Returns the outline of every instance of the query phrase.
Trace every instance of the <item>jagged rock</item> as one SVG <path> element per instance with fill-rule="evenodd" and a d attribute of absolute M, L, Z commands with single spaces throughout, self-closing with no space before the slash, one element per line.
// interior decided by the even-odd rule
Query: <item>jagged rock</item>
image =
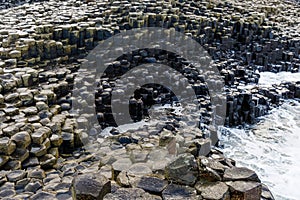
<path fill-rule="evenodd" d="M 46 154 L 40 158 L 39 159 L 39 160 L 41 167 L 45 169 L 53 167 L 53 165 L 55 165 L 57 161 L 57 159 L 51 154 Z"/>
<path fill-rule="evenodd" d="M 37 111 L 47 110 L 49 108 L 47 104 L 45 102 L 41 101 L 40 102 L 36 102 L 36 108 L 39 110 Z"/>
<path fill-rule="evenodd" d="M 261 183 L 250 181 L 235 181 L 233 182 L 228 182 L 226 183 L 230 188 L 231 199 L 261 199 L 262 187 Z"/>
<path fill-rule="evenodd" d="M 260 180 L 257 175 L 254 171 L 247 168 L 241 167 L 231 167 L 233 168 L 226 169 L 224 173 L 223 179 L 226 181 L 230 181 L 243 180 L 255 181 L 260 182 Z"/>
<path fill-rule="evenodd" d="M 7 177 L 6 176 L 7 172 L 3 171 L 0 171 L 0 186 L 1 186 L 7 182 Z"/>
<path fill-rule="evenodd" d="M 228 166 L 222 164 L 223 160 L 217 161 L 219 160 L 209 158 L 202 156 L 200 156 L 198 160 L 199 163 L 198 164 L 200 168 L 205 167 L 203 168 L 207 168 L 207 167 L 220 173 L 221 174 L 223 174 L 225 170 L 229 168 Z M 231 164 L 229 165 L 232 167 L 234 167 Z M 227 165 L 226 159 L 225 162 Z"/>
<path fill-rule="evenodd" d="M 38 113 L 38 109 L 36 107 L 33 106 L 29 107 L 28 107 L 21 112 L 25 113 L 26 116 L 31 115 L 36 115 Z"/>
<path fill-rule="evenodd" d="M 30 153 L 36 156 L 37 157 L 39 157 L 45 155 L 47 153 L 47 149 L 45 145 L 41 144 L 43 145 L 34 145 L 34 143 L 31 147 Z"/>
<path fill-rule="evenodd" d="M 33 143 L 39 144 L 43 144 L 41 143 L 50 135 L 51 131 L 51 129 L 47 127 L 41 127 L 32 134 L 31 135 L 31 136 Z"/>
<path fill-rule="evenodd" d="M 186 186 L 173 184 L 169 184 L 162 193 L 162 196 L 164 200 L 181 200 L 179 199 L 196 200 L 202 198 L 198 196 L 196 190 L 190 187 Z"/>
<path fill-rule="evenodd" d="M 159 145 L 161 146 L 165 146 L 169 144 L 172 140 L 176 140 L 176 138 L 174 134 L 170 131 L 168 130 L 164 130 L 164 131 L 160 133 Z"/>
<path fill-rule="evenodd" d="M 168 184 L 168 182 L 167 181 L 157 177 L 151 176 L 144 176 L 138 181 L 137 186 L 137 187 L 142 189 L 148 192 L 156 194 L 160 194 L 165 188 Z"/>
<path fill-rule="evenodd" d="M 111 182 L 104 176 L 103 176 L 98 173 L 93 173 L 95 174 L 84 174 L 76 176 L 73 180 L 72 185 L 72 192 L 73 198 L 78 199 L 76 200 L 91 199 L 103 199 L 103 198 L 107 193 L 111 192 Z"/>
<path fill-rule="evenodd" d="M 12 103 L 18 100 L 19 96 L 19 94 L 17 93 L 10 93 L 12 94 L 7 94 L 9 95 L 5 96 L 5 102 L 10 103 Z"/>
<path fill-rule="evenodd" d="M 209 154 L 211 149 L 211 142 L 210 138 L 203 139 L 201 138 L 202 139 L 197 139 L 193 140 L 193 144 L 189 147 L 192 151 L 191 153 L 196 156 L 205 156 Z"/>
<path fill-rule="evenodd" d="M 188 185 L 192 185 L 196 182 L 198 175 L 198 170 L 196 161 L 193 155 L 191 154 L 185 153 L 187 154 L 182 154 L 180 155 L 173 161 L 166 166 L 165 173 L 166 178 L 172 181 L 179 183 Z"/>
<path fill-rule="evenodd" d="M 126 171 L 122 171 L 117 175 L 116 180 L 118 184 L 124 187 L 128 187 L 130 186 L 129 179 L 127 175 L 127 172 Z"/>

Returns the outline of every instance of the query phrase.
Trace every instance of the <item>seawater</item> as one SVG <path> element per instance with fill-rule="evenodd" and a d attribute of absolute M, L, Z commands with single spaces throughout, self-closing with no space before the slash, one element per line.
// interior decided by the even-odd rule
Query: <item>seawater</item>
<path fill-rule="evenodd" d="M 221 149 L 227 157 L 232 158 L 237 161 L 237 166 L 243 166 L 255 170 L 263 183 L 267 184 L 274 196 L 276 200 L 300 200 L 300 192 L 299 188 L 300 182 L 300 104 L 298 98 L 293 100 L 286 100 L 280 107 L 272 109 L 269 114 L 261 118 L 259 123 L 250 127 L 242 129 L 232 128 L 220 128 L 219 137 L 223 146 Z M 287 72 L 276 74 L 266 72 L 261 74 L 259 85 L 266 86 L 279 83 L 282 81 L 300 81 L 300 73 L 291 73 Z"/>

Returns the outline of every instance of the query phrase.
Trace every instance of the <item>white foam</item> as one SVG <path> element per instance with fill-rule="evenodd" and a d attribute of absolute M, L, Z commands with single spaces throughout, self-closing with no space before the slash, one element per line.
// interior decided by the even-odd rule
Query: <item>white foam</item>
<path fill-rule="evenodd" d="M 251 168 L 256 171 L 263 182 L 267 184 L 274 195 L 276 200 L 298 200 L 300 197 L 300 191 L 298 187 L 300 184 L 300 104 L 295 101 L 288 101 L 279 108 L 272 110 L 271 114 L 264 117 L 262 121 L 259 124 L 255 125 L 253 129 L 247 130 L 224 128 L 221 131 L 221 139 L 223 142 L 225 147 L 223 150 L 226 156 L 230 157 L 236 160 L 238 166 L 245 166 Z"/>
<path fill-rule="evenodd" d="M 282 72 L 277 73 L 267 72 L 262 72 L 258 74 L 260 74 L 260 78 L 258 84 L 258 85 L 262 86 L 266 86 L 268 87 L 273 85 L 274 84 L 279 84 L 284 81 L 289 81 L 293 82 L 300 81 L 300 73 Z"/>

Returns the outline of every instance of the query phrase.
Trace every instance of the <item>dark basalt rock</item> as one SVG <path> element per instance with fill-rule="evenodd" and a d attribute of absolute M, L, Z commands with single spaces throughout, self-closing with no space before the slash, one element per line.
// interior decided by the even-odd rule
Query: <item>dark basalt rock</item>
<path fill-rule="evenodd" d="M 106 39 L 122 31 L 140 27 L 157 27 L 172 28 L 192 37 L 207 50 L 215 62 L 212 66 L 218 69 L 224 80 L 227 99 L 226 126 L 235 126 L 255 123 L 258 117 L 265 115 L 273 106 L 280 105 L 282 99 L 300 97 L 300 82 L 289 82 L 263 89 L 257 85 L 249 90 L 244 87 L 258 82 L 259 76 L 257 72 L 268 71 L 274 72 L 289 71 L 297 73 L 300 68 L 299 59 L 300 49 L 298 23 L 299 5 L 278 1 L 274 7 L 272 2 L 254 2 L 174 1 L 146 1 L 141 2 L 121 1 L 106 2 L 100 1 L 48 1 L 28 0 L 31 4 L 17 5 L 26 2 L 22 0 L 5 0 L 0 2 L 0 47 L 0 169 L 11 170 L 21 169 L 44 168 L 50 171 L 46 178 L 50 185 L 41 186 L 32 179 L 27 188 L 30 192 L 16 195 L 12 188 L 1 188 L 2 195 L 16 199 L 67 198 L 72 174 L 91 166 L 94 160 L 71 162 L 77 170 L 61 167 L 73 159 L 81 159 L 85 152 L 73 153 L 76 148 L 82 145 L 79 135 L 83 138 L 106 143 L 100 148 L 101 160 L 106 163 L 101 172 L 111 175 L 112 180 L 125 187 L 137 186 L 147 190 L 135 189 L 119 189 L 105 198 L 131 197 L 135 196 L 151 199 L 161 199 L 146 192 L 161 193 L 164 199 L 172 199 L 227 198 L 224 184 L 218 181 L 234 181 L 229 184 L 231 198 L 259 198 L 260 187 L 257 175 L 250 170 L 233 167 L 235 163 L 228 159 L 219 159 L 205 160 L 202 155 L 210 158 L 215 155 L 205 131 L 211 122 L 211 105 L 206 81 L 190 62 L 171 52 L 155 49 L 142 49 L 124 54 L 108 65 L 105 75 L 98 80 L 94 80 L 89 72 L 79 69 L 85 55 L 102 40 Z M 181 135 L 177 132 L 180 118 L 168 110 L 168 120 L 173 122 L 162 125 L 165 130 L 151 129 L 143 130 L 145 134 L 122 134 L 115 129 L 110 132 L 114 137 L 105 140 L 97 136 L 102 128 L 115 125 L 111 108 L 110 96 L 116 84 L 116 80 L 129 70 L 144 63 L 163 63 L 175 69 L 187 78 L 199 100 L 199 127 L 203 133 L 199 134 L 189 130 Z M 133 122 L 149 118 L 149 109 L 152 105 L 173 103 L 177 101 L 175 94 L 163 86 L 152 84 L 137 89 L 130 100 L 130 112 Z M 82 116 L 78 121 L 78 116 L 70 111 L 73 104 L 72 93 L 75 78 L 97 82 L 98 87 L 94 97 L 85 93 L 87 85 L 73 92 L 81 92 L 85 98 L 80 100 L 82 107 L 96 113 L 99 123 L 89 131 L 77 129 L 77 125 L 84 127 L 89 125 L 90 116 Z M 164 188 L 167 180 L 192 186 L 212 182 L 204 192 L 197 195 L 192 187 L 171 184 Z M 146 177 L 149 183 L 143 180 L 143 170 L 161 175 L 163 177 Z M 159 188 L 151 188 L 150 181 L 162 183 Z M 216 186 L 221 191 L 219 195 L 208 192 Z M 263 191 L 263 198 L 270 199 L 271 195 Z M 22 179 L 17 181 L 22 188 L 26 180 Z M 59 194 L 52 194 L 55 188 L 59 188 Z M 37 190 L 41 187 L 48 189 L 47 191 Z M 6 181 L 6 177 L 0 178 L 0 182 Z M 168 160 L 173 156 L 179 156 L 173 160 Z M 40 174 L 32 177 L 44 177 Z M 249 193 L 257 195 L 249 197 Z"/>
<path fill-rule="evenodd" d="M 78 200 L 91 199 L 103 199 L 104 196 L 111 191 L 111 182 L 105 177 L 97 173 L 93 173 L 95 174 L 86 174 L 78 175 L 73 181 L 72 194 L 73 198 Z"/>
<path fill-rule="evenodd" d="M 127 189 L 123 188 L 121 188 L 114 192 L 115 193 L 105 195 L 104 200 L 115 200 L 122 199 L 127 200 L 131 199 L 150 200 L 161 200 L 162 198 L 158 196 L 152 195 L 151 195 L 143 190 L 139 188 L 131 188 Z"/>
<path fill-rule="evenodd" d="M 196 190 L 190 187 L 186 186 L 179 185 L 173 184 L 171 184 L 166 187 L 167 188 L 163 191 L 162 195 L 163 199 L 184 199 L 195 200 L 200 198 L 197 194 Z"/>
<path fill-rule="evenodd" d="M 159 194 L 163 191 L 168 184 L 169 183 L 165 180 L 155 177 L 148 176 L 144 176 L 138 181 L 137 186 L 138 187 L 150 193 Z"/>
<path fill-rule="evenodd" d="M 227 184 L 229 185 L 231 193 L 231 198 L 234 199 L 260 199 L 261 195 L 261 187 L 262 189 L 261 183 L 256 182 L 236 181 L 234 182 L 228 182 Z"/>
<path fill-rule="evenodd" d="M 193 185 L 195 182 L 197 178 L 198 174 L 197 164 L 195 159 L 193 155 L 191 154 L 181 154 L 183 155 L 179 155 L 176 159 L 166 166 L 165 172 L 166 178 L 172 181 L 182 184 L 189 185 Z"/>
<path fill-rule="evenodd" d="M 234 167 L 232 168 L 226 169 L 223 176 L 224 181 L 231 181 L 244 180 L 255 181 L 259 182 L 259 179 L 256 173 L 253 171 L 247 168 L 239 167 Z"/>

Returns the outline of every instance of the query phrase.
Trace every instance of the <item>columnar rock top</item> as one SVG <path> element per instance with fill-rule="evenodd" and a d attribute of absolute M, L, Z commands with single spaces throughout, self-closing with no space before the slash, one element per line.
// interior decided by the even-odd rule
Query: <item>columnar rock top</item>
<path fill-rule="evenodd" d="M 254 86 L 247 89 L 244 85 L 257 83 L 259 76 L 258 71 L 268 71 L 277 72 L 284 71 L 299 72 L 300 67 L 299 56 L 300 52 L 299 25 L 300 8 L 298 4 L 278 0 L 266 1 L 157 1 L 85 1 L 75 0 L 59 1 L 49 0 L 0 10 L 0 169 L 0 197 L 41 199 L 46 198 L 71 199 L 71 188 L 74 197 L 83 198 L 117 199 L 122 196 L 151 199 L 202 199 L 257 199 L 261 196 L 265 199 L 273 199 L 266 187 L 262 185 L 254 172 L 248 169 L 235 167 L 235 162 L 223 156 L 221 152 L 211 148 L 209 140 L 205 131 L 190 129 L 182 133 L 177 130 L 178 124 L 175 115 L 167 124 L 157 123 L 155 127 L 149 127 L 122 133 L 113 128 L 108 138 L 98 137 L 99 131 L 110 123 L 112 117 L 109 111 L 108 97 L 115 82 L 107 78 L 99 82 L 99 88 L 95 100 L 97 117 L 101 123 L 88 132 L 76 129 L 78 123 L 88 125 L 90 116 L 71 113 L 74 77 L 89 76 L 89 72 L 79 69 L 85 55 L 101 41 L 123 31 L 134 28 L 152 26 L 172 28 L 191 36 L 210 53 L 226 84 L 228 114 L 225 123 L 230 126 L 256 122 L 256 118 L 265 114 L 270 106 L 279 104 L 282 98 L 300 98 L 300 82 L 288 82 L 269 88 L 261 88 Z M 144 49 L 111 64 L 115 73 L 120 69 L 142 63 L 142 61 L 158 62 L 168 57 L 164 52 L 154 52 Z M 202 120 L 208 122 L 210 105 L 206 85 L 196 73 L 190 77 L 194 82 L 193 87 L 199 92 Z M 79 149 L 82 145 L 80 139 L 89 137 L 101 144 L 98 155 L 90 155 L 87 149 Z M 166 97 L 173 96 L 163 88 L 151 87 L 138 95 L 149 97 L 151 101 L 156 101 L 157 94 Z M 146 104 L 146 99 L 132 99 L 133 110 L 139 117 L 141 110 L 137 108 Z M 193 70 L 187 61 L 177 62 L 188 71 Z M 90 107 L 89 103 L 82 98 L 82 106 Z M 89 189 L 83 187 L 87 182 L 91 184 Z M 174 59 L 168 62 L 174 65 Z"/>

